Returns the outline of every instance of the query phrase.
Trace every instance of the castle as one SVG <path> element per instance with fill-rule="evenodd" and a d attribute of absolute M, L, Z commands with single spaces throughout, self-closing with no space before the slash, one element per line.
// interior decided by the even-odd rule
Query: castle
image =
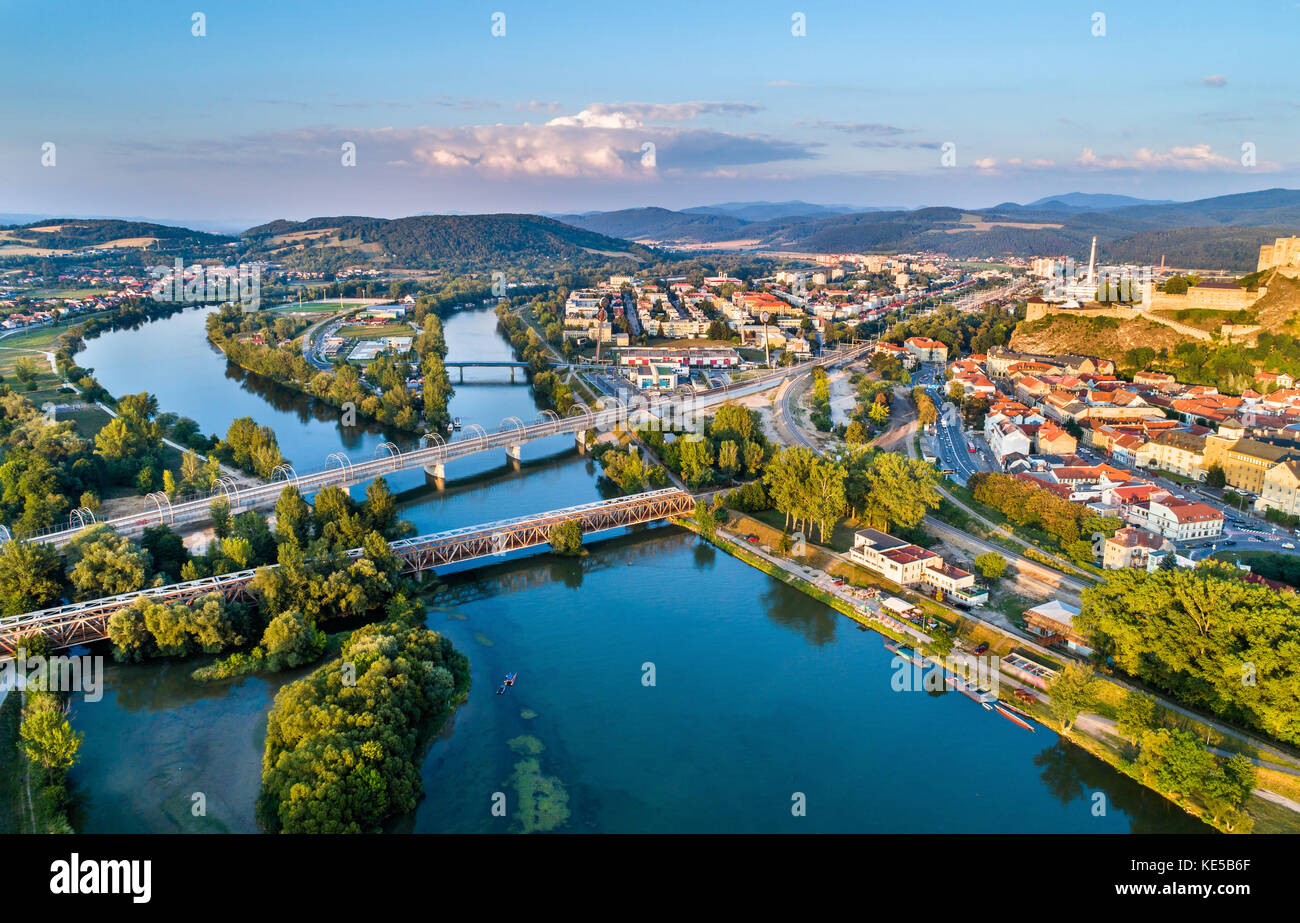
<path fill-rule="evenodd" d="M 1292 278 L 1300 277 L 1300 239 L 1294 235 L 1288 238 L 1277 238 L 1273 245 L 1262 245 L 1260 249 L 1257 270 L 1261 272 L 1270 269 L 1275 269 L 1282 275 Z"/>

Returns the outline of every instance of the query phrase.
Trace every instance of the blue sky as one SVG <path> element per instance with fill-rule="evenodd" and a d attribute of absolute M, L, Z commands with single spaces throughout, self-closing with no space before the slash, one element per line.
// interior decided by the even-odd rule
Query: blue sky
<path fill-rule="evenodd" d="M 825 2 L 485 3 L 373 2 L 117 2 L 0 3 L 0 213 L 105 214 L 246 225 L 278 217 L 353 214 L 392 216 L 430 212 L 567 211 L 789 199 L 876 206 L 985 205 L 1077 190 L 1184 199 L 1300 183 L 1297 151 L 1300 77 L 1295 66 L 1300 3 L 1125 2 Z M 341 166 L 343 142 L 356 144 L 356 167 Z M 191 35 L 195 8 L 206 16 L 206 36 Z M 41 166 L 43 143 L 55 143 L 55 166 Z M 791 34 L 795 13 L 804 14 L 806 35 Z M 944 144 L 954 145 L 955 166 L 941 164 Z M 497 12 L 504 13 L 505 36 L 491 35 Z M 1105 13 L 1105 35 L 1093 35 L 1096 11 Z M 1254 145 L 1254 165 L 1240 162 L 1247 143 Z"/>

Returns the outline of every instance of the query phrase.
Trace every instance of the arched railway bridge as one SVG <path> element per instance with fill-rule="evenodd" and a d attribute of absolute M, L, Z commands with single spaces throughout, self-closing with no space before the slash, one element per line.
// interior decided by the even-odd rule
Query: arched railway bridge
<path fill-rule="evenodd" d="M 577 520 L 585 535 L 694 513 L 695 497 L 674 487 L 525 516 L 394 541 L 389 546 L 403 561 L 402 573 L 419 576 L 437 568 L 549 544 L 550 529 L 558 523 Z M 142 597 L 162 603 L 189 603 L 216 591 L 230 601 L 252 599 L 250 584 L 259 569 L 251 569 L 67 605 L 0 619 L 0 657 L 12 654 L 23 637 L 34 634 L 46 635 L 55 649 L 106 639 L 108 618 Z M 362 556 L 362 548 L 347 552 L 352 559 Z M 266 565 L 269 570 L 280 565 Z"/>

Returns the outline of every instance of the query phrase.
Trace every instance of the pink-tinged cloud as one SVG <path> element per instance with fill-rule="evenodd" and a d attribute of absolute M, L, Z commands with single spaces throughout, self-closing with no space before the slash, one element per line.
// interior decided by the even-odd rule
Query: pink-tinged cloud
<path fill-rule="evenodd" d="M 1090 148 L 1085 148 L 1076 161 L 1079 166 L 1093 170 L 1177 170 L 1200 171 L 1229 168 L 1239 166 L 1239 161 L 1213 152 L 1209 144 L 1197 144 L 1186 146 L 1174 146 L 1163 152 L 1155 151 L 1149 148 L 1140 148 L 1126 156 L 1099 156 Z"/>

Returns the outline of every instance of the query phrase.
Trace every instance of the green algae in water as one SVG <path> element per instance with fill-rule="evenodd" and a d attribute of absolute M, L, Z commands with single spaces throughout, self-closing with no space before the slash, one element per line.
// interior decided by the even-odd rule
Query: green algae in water
<path fill-rule="evenodd" d="M 475 632 L 475 639 L 482 645 L 490 647 L 494 646 L 494 642 L 489 639 L 480 632 Z"/>
<path fill-rule="evenodd" d="M 539 714 L 531 709 L 525 708 L 520 711 L 520 717 L 525 720 L 530 720 L 536 718 Z"/>
<path fill-rule="evenodd" d="M 522 735 L 507 741 L 507 744 L 513 751 L 522 755 L 534 756 L 542 752 L 545 748 L 544 744 L 536 737 L 528 735 Z"/>
<path fill-rule="evenodd" d="M 524 833 L 545 832 L 556 829 L 566 824 L 570 816 L 567 791 L 558 777 L 542 775 L 538 759 L 530 757 L 515 764 L 515 771 L 510 780 L 514 785 L 518 798 L 517 822 L 519 830 Z"/>

